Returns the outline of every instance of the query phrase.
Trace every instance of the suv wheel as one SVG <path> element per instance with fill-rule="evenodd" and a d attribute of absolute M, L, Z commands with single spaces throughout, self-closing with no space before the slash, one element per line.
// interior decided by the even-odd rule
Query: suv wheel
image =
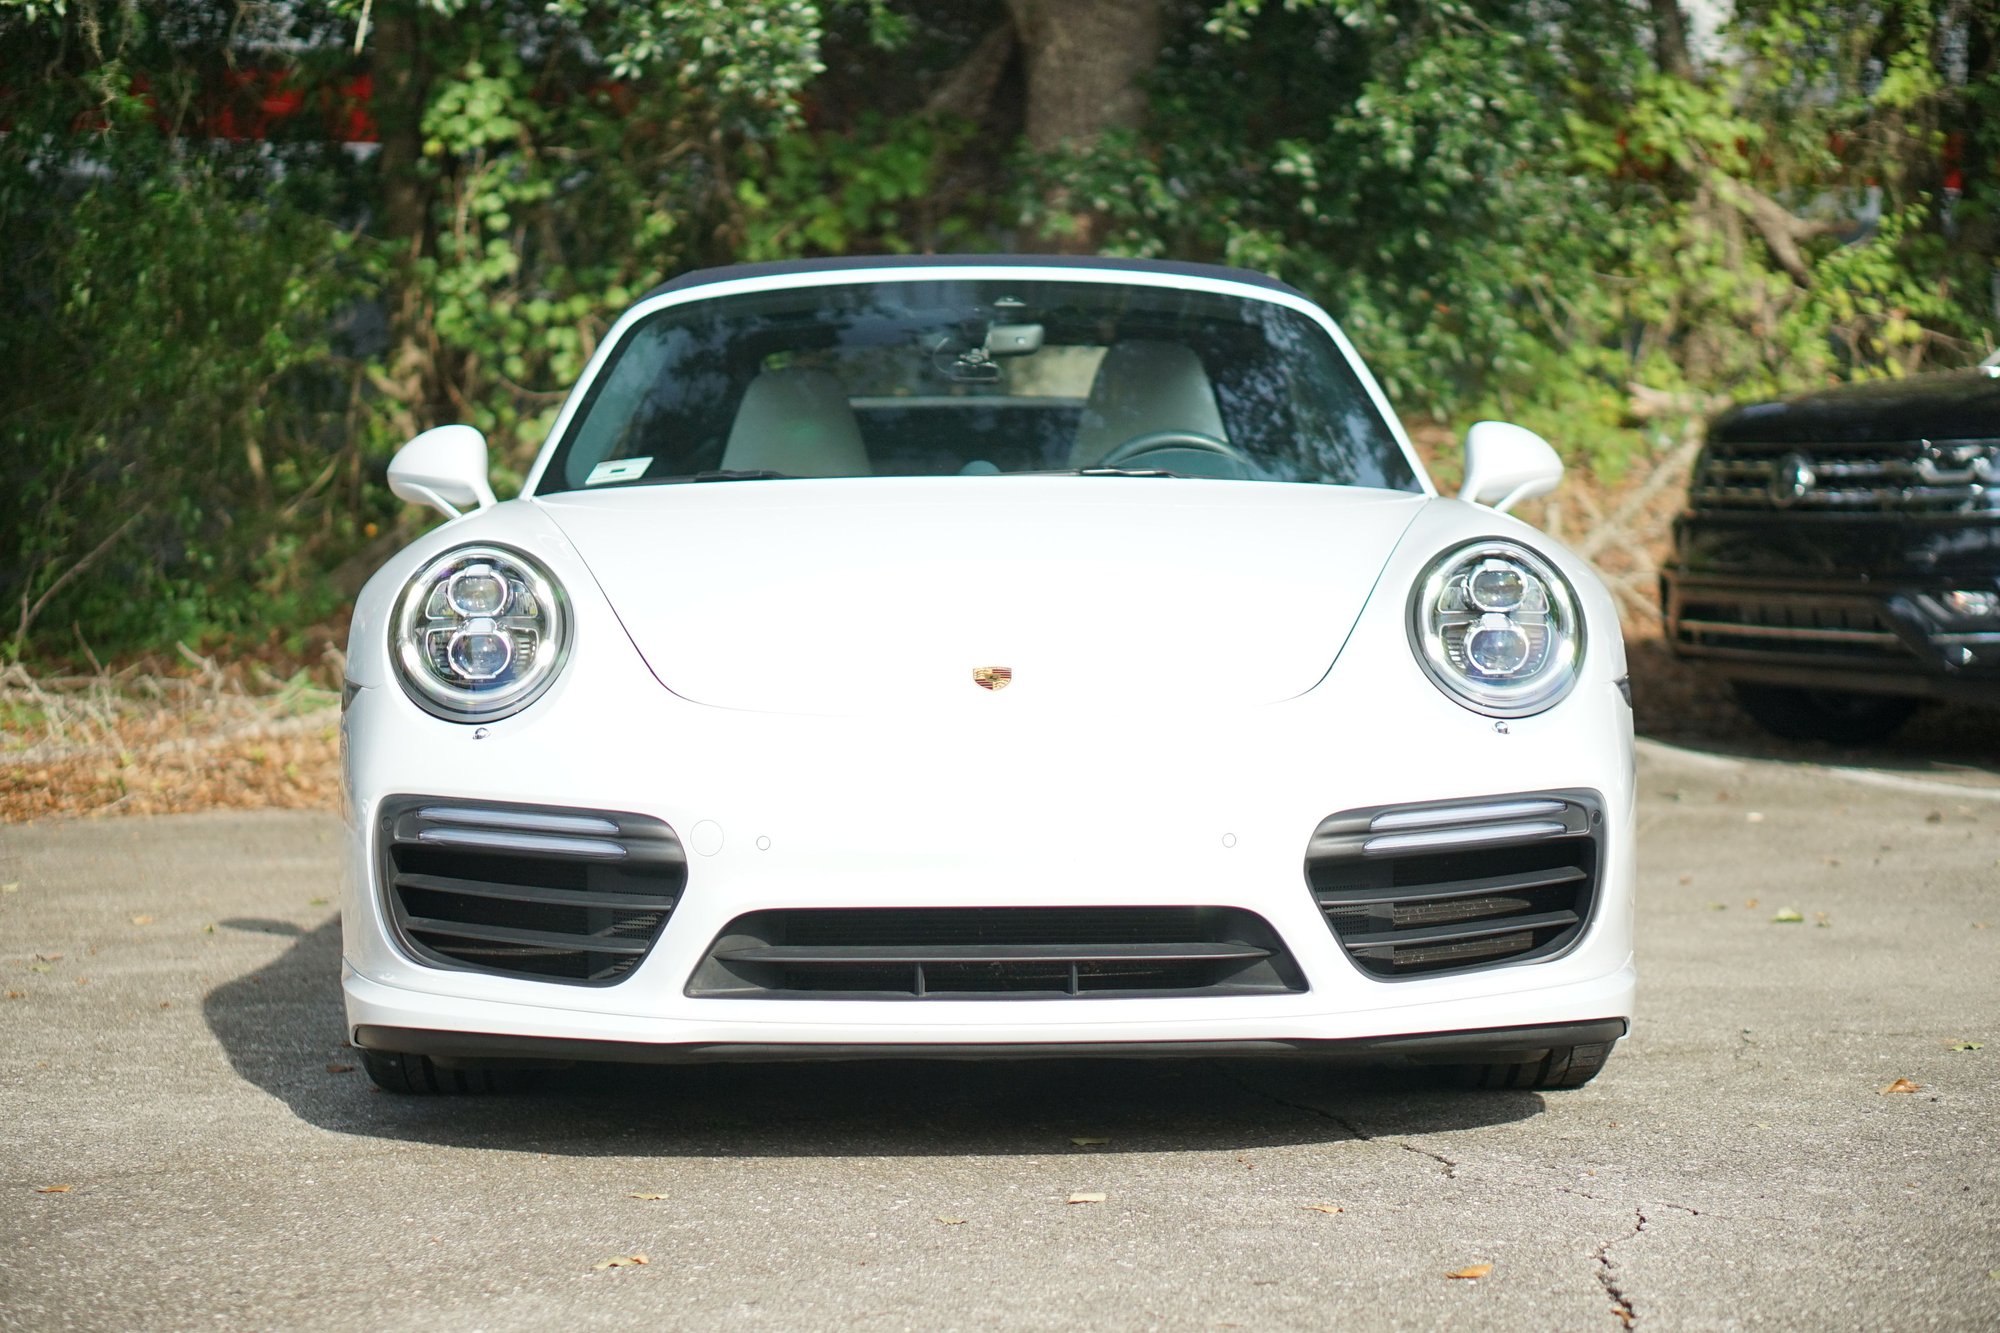
<path fill-rule="evenodd" d="M 1732 684 L 1738 703 L 1765 730 L 1787 740 L 1823 741 L 1851 745 L 1872 744 L 1889 738 L 1917 709 L 1920 701 L 1906 697 L 1780 686 L 1738 681 Z"/>

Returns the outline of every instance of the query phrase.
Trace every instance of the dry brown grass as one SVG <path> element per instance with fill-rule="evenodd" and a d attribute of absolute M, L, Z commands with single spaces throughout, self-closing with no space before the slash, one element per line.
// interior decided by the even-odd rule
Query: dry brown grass
<path fill-rule="evenodd" d="M 189 652 L 177 670 L 158 661 L 113 671 L 39 677 L 18 663 L 0 673 L 0 822 L 113 814 L 149 814 L 221 809 L 334 808 L 338 786 L 338 694 L 326 681 L 338 681 L 339 661 L 322 662 L 281 677 L 259 660 L 224 665 Z"/>

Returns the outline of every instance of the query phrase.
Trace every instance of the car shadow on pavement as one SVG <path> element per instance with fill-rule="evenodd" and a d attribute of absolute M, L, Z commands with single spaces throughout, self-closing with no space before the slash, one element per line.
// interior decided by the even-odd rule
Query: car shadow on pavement
<path fill-rule="evenodd" d="M 346 1044 L 338 982 L 339 928 L 335 919 L 309 931 L 246 919 L 222 922 L 223 928 L 297 936 L 271 964 L 214 988 L 204 999 L 205 1019 L 237 1074 L 288 1106 L 301 1119 L 326 1131 L 447 1146 L 579 1156 L 842 1156 L 1017 1155 L 1070 1151 L 1072 1138 L 1109 1139 L 1099 1150 L 1114 1152 L 1227 1151 L 1297 1144 L 1446 1133 L 1525 1119 L 1542 1111 L 1542 1097 L 1532 1092 L 1473 1092 L 1448 1087 L 1427 1071 L 1285 1060 L 1195 1060 L 911 1061 L 643 1066 L 594 1065 L 544 1073 L 528 1091 L 481 1097 L 408 1097 L 376 1092 Z"/>

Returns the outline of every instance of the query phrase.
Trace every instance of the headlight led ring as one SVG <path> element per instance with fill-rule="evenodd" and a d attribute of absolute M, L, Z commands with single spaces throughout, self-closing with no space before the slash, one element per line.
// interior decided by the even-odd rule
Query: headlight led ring
<path fill-rule="evenodd" d="M 1551 708 L 1573 688 L 1582 659 L 1584 631 L 1573 589 L 1549 561 L 1516 542 L 1494 539 L 1457 547 L 1432 562 L 1412 594 L 1409 629 L 1415 654 L 1431 679 L 1464 706 L 1489 716 L 1507 718 L 1527 716 Z"/>
<path fill-rule="evenodd" d="M 484 722 L 507 716 L 528 706 L 552 683 L 567 656 L 571 634 L 568 604 L 559 584 L 536 560 L 510 548 L 481 545 L 455 548 L 432 560 L 404 587 L 391 629 L 391 649 L 400 679 L 410 697 L 427 711 L 451 721 Z"/>

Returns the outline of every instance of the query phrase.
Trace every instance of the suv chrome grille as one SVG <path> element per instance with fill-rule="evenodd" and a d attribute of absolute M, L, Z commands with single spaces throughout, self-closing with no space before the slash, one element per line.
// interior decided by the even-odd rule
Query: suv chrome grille
<path fill-rule="evenodd" d="M 685 855 L 673 831 L 660 820 L 630 814 L 408 796 L 385 800 L 379 814 L 381 868 L 390 916 L 409 953 L 433 965 L 541 980 L 604 984 L 623 979 L 652 948 L 674 907 L 686 881 Z"/>
<path fill-rule="evenodd" d="M 1696 467 L 1689 491 L 1689 506 L 1697 512 L 1788 511 L 1811 513 L 1923 513 L 1952 514 L 1993 510 L 2000 492 L 2000 439 L 1909 440 L 1866 445 L 1730 443 L 1710 443 Z"/>
<path fill-rule="evenodd" d="M 1315 829 L 1306 858 L 1307 880 L 1330 927 L 1358 968 L 1380 978 L 1405 978 L 1549 956 L 1567 947 L 1584 929 L 1595 897 L 1602 823 L 1602 800 L 1593 791 L 1519 793 L 1476 800 L 1361 809 L 1328 817 Z"/>
<path fill-rule="evenodd" d="M 1105 998 L 1146 996 L 1263 994 L 1305 990 L 1304 981 L 1276 933 L 1260 916 L 1239 909 L 1210 907 L 981 907 L 798 909 L 759 911 L 738 918 L 725 927 L 688 983 L 687 994 L 698 997 L 843 1000 Z"/>

